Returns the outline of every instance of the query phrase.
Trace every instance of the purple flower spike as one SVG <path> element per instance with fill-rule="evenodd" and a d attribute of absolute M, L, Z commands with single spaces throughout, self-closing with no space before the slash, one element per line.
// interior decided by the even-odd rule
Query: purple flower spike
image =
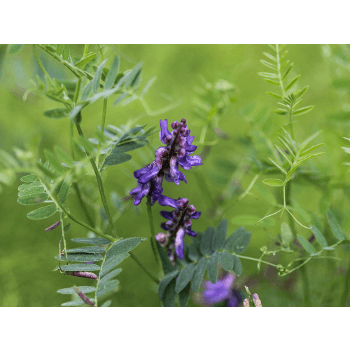
<path fill-rule="evenodd" d="M 180 198 L 177 200 L 172 199 L 163 195 L 160 195 L 158 201 L 160 205 L 173 207 L 175 209 L 171 212 L 165 211 L 161 211 L 161 215 L 169 221 L 161 224 L 161 227 L 167 232 L 167 239 L 165 242 L 160 233 L 156 236 L 156 240 L 167 250 L 168 254 L 172 261 L 174 260 L 174 251 L 179 259 L 184 259 L 184 240 L 185 234 L 194 237 L 197 235 L 192 229 L 192 219 L 198 219 L 201 213 L 197 211 L 193 205 L 189 205 L 189 202 L 187 198 Z"/>
<path fill-rule="evenodd" d="M 179 164 L 183 169 L 188 170 L 195 166 L 202 165 L 201 160 L 199 156 L 190 156 L 198 148 L 192 144 L 194 136 L 190 136 L 190 130 L 187 129 L 187 123 L 185 119 L 181 119 L 181 122 L 176 121 L 171 124 L 172 132 L 168 130 L 168 119 L 160 120 L 160 129 L 159 136 L 160 140 L 165 146 L 159 147 L 155 153 L 156 159 L 150 164 L 145 167 L 134 172 L 134 176 L 138 181 L 138 186 L 129 193 L 134 197 L 134 204 L 139 206 L 141 199 L 150 194 L 152 206 L 157 201 L 163 190 L 162 185 L 163 177 L 168 182 L 173 182 L 178 186 L 182 180 L 187 183 L 185 175 L 179 169 Z"/>

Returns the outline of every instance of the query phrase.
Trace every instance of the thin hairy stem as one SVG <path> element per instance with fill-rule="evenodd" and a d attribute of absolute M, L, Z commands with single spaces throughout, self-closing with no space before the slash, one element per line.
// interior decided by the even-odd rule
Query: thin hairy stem
<path fill-rule="evenodd" d="M 49 75 L 43 65 L 40 59 L 36 49 L 35 45 L 32 45 L 34 56 L 40 68 L 41 69 L 45 76 L 49 77 Z"/>
<path fill-rule="evenodd" d="M 89 152 L 85 150 L 86 154 L 90 157 L 90 162 L 94 172 L 98 186 L 99 191 L 103 206 L 107 216 L 108 221 L 115 236 L 116 237 L 118 237 L 116 227 L 115 227 L 113 219 L 110 212 L 106 197 L 102 180 L 100 173 L 93 158 L 91 158 Z M 84 137 L 83 131 L 82 130 L 79 124 L 76 124 L 76 127 L 80 136 Z"/>
<path fill-rule="evenodd" d="M 64 242 L 64 249 L 67 263 L 69 263 L 67 252 L 67 246 L 65 237 L 64 226 L 63 212 L 60 212 L 61 229 L 63 242 Z"/>
<path fill-rule="evenodd" d="M 272 263 L 270 263 L 268 262 L 263 260 L 249 257 L 245 256 L 239 255 L 236 254 L 236 256 L 243 259 L 255 261 L 261 263 L 263 263 L 277 268 L 280 266 Z"/>
<path fill-rule="evenodd" d="M 88 210 L 82 197 L 80 189 L 77 183 L 75 181 L 73 184 L 74 189 L 76 192 L 79 203 L 90 226 L 95 226 L 94 222 L 88 211 Z"/>
<path fill-rule="evenodd" d="M 152 272 L 148 270 L 142 262 L 136 256 L 133 252 L 129 252 L 129 253 L 132 258 L 146 273 L 155 283 L 159 284 L 160 282 L 160 281 Z"/>

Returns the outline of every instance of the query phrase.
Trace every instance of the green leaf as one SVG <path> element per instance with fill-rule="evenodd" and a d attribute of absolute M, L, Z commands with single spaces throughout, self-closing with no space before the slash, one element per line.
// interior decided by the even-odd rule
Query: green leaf
<path fill-rule="evenodd" d="M 197 264 L 196 267 L 192 281 L 192 289 L 194 293 L 198 292 L 207 267 L 207 259 L 204 257 L 202 257 Z"/>
<path fill-rule="evenodd" d="M 299 98 L 303 96 L 308 89 L 310 87 L 308 86 L 303 87 L 305 88 L 299 89 L 295 92 L 295 98 Z"/>
<path fill-rule="evenodd" d="M 181 270 L 178 277 L 176 281 L 176 286 L 175 291 L 178 293 L 182 291 L 187 285 L 191 280 L 195 271 L 195 265 L 193 264 L 188 264 Z"/>
<path fill-rule="evenodd" d="M 327 210 L 327 216 L 329 224 L 334 235 L 337 239 L 339 241 L 345 240 L 346 238 L 346 237 L 341 228 L 335 217 L 331 211 L 329 210 Z"/>
<path fill-rule="evenodd" d="M 291 70 L 294 64 L 295 63 L 291 63 L 290 65 L 285 72 L 282 77 L 282 81 L 285 80 L 286 76 L 287 77 Z"/>
<path fill-rule="evenodd" d="M 200 241 L 198 240 L 193 240 L 189 248 L 188 256 L 190 260 L 194 261 L 198 261 L 200 259 L 202 255 L 200 251 Z M 198 236 L 198 233 L 197 234 Z"/>
<path fill-rule="evenodd" d="M 235 255 L 233 256 L 234 260 L 234 265 L 233 270 L 234 272 L 238 277 L 242 275 L 242 264 L 239 258 Z"/>
<path fill-rule="evenodd" d="M 167 254 L 164 249 L 160 244 L 158 241 L 156 241 L 157 247 L 158 252 L 160 257 L 164 274 L 167 274 L 174 271 L 175 270 L 175 266 L 173 266 Z"/>
<path fill-rule="evenodd" d="M 61 269 L 66 272 L 85 271 L 96 271 L 100 269 L 100 266 L 93 264 L 72 264 L 68 265 L 65 265 L 61 266 Z"/>
<path fill-rule="evenodd" d="M 105 282 L 107 283 L 100 284 L 100 282 L 97 288 L 96 295 L 98 298 L 103 296 L 115 290 L 119 284 L 119 280 L 113 280 L 109 281 Z"/>
<path fill-rule="evenodd" d="M 53 108 L 55 109 L 50 109 L 45 111 L 44 113 L 44 117 L 45 116 L 52 119 L 59 119 L 68 117 L 68 110 L 65 108 Z"/>
<path fill-rule="evenodd" d="M 64 163 L 68 166 L 72 166 L 74 165 L 74 161 L 72 157 L 70 156 L 65 152 L 58 146 L 55 146 L 54 149 L 56 156 Z"/>
<path fill-rule="evenodd" d="M 125 92 L 119 96 L 115 101 L 113 105 L 115 106 L 116 105 L 122 101 L 128 94 L 128 92 Z"/>
<path fill-rule="evenodd" d="M 272 92 L 265 92 L 268 94 L 272 97 L 279 100 L 283 99 L 283 97 L 279 95 Z"/>
<path fill-rule="evenodd" d="M 270 84 L 276 86 L 280 86 L 280 82 L 279 81 L 275 81 L 268 79 L 265 78 L 264 80 Z"/>
<path fill-rule="evenodd" d="M 274 161 L 270 158 L 269 159 L 279 170 L 285 174 L 287 174 L 287 171 L 276 162 Z"/>
<path fill-rule="evenodd" d="M 76 300 L 68 302 L 61 304 L 61 306 L 80 306 L 85 304 L 85 302 L 84 301 L 80 299 L 81 300 Z M 94 297 L 89 300 L 94 303 L 95 301 Z"/>
<path fill-rule="evenodd" d="M 44 193 L 34 193 L 36 194 L 32 194 L 24 195 L 22 196 L 17 199 L 17 202 L 22 205 L 32 205 L 36 204 L 41 203 L 48 199 L 48 194 Z"/>
<path fill-rule="evenodd" d="M 172 280 L 167 286 L 165 290 L 163 300 L 162 300 L 164 307 L 171 307 L 175 306 L 175 298 L 177 294 L 175 290 L 176 281 L 174 280 Z"/>
<path fill-rule="evenodd" d="M 48 218 L 55 214 L 57 212 L 57 208 L 56 205 L 47 205 L 49 206 L 42 207 L 33 211 L 29 212 L 27 215 L 28 218 L 34 220 L 40 220 Z"/>
<path fill-rule="evenodd" d="M 107 300 L 106 302 L 101 305 L 101 307 L 109 307 L 111 305 L 112 301 L 113 300 Z"/>
<path fill-rule="evenodd" d="M 316 253 L 315 249 L 309 241 L 303 237 L 299 235 L 297 235 L 298 240 L 304 249 L 311 255 Z"/>
<path fill-rule="evenodd" d="M 248 246 L 251 238 L 251 232 L 249 231 L 245 231 L 245 227 L 240 227 L 232 233 L 232 234 L 227 240 L 225 246 L 225 250 L 231 250 L 237 254 L 240 254 L 244 252 Z"/>
<path fill-rule="evenodd" d="M 267 185 L 270 186 L 274 187 L 278 187 L 283 186 L 284 182 L 281 180 L 280 179 L 268 178 L 269 179 L 264 179 L 262 182 Z"/>
<path fill-rule="evenodd" d="M 101 238 L 95 237 L 97 238 L 72 238 L 71 241 L 79 243 L 83 243 L 97 245 L 106 245 L 110 243 L 111 242 L 107 239 L 105 238 Z"/>
<path fill-rule="evenodd" d="M 107 61 L 108 60 L 104 60 L 99 66 L 92 81 L 93 81 L 92 90 L 93 90 L 93 94 L 96 94 L 100 85 L 100 81 L 102 76 L 103 68 Z"/>
<path fill-rule="evenodd" d="M 90 52 L 79 61 L 75 64 L 75 66 L 81 69 L 84 69 L 86 65 L 90 62 L 95 58 L 97 54 L 92 52 Z"/>
<path fill-rule="evenodd" d="M 293 111 L 293 116 L 304 114 L 310 111 L 314 108 L 313 104 L 312 106 L 309 106 L 297 109 Z"/>
<path fill-rule="evenodd" d="M 218 225 L 213 238 L 212 246 L 213 250 L 217 251 L 223 248 L 224 246 L 227 232 L 228 224 L 227 219 L 223 219 Z"/>
<path fill-rule="evenodd" d="M 94 149 L 91 143 L 86 139 L 82 136 L 79 135 L 77 139 L 79 143 L 79 145 L 83 147 L 88 154 L 92 154 L 94 150 Z"/>
<path fill-rule="evenodd" d="M 85 246 L 87 247 L 83 247 L 77 248 L 69 249 L 65 252 L 70 253 L 86 253 L 91 254 L 100 253 L 104 253 L 106 249 L 106 248 L 98 246 Z"/>
<path fill-rule="evenodd" d="M 102 266 L 100 274 L 100 276 L 102 276 L 106 275 L 109 271 L 113 270 L 116 266 L 128 257 L 131 256 L 127 253 L 119 255 L 118 255 L 111 258 L 107 259 L 106 260 Z"/>
<path fill-rule="evenodd" d="M 292 242 L 294 237 L 289 225 L 287 223 L 283 222 L 281 225 L 281 234 L 282 242 L 285 242 L 289 244 Z"/>
<path fill-rule="evenodd" d="M 26 192 L 26 191 L 31 189 L 33 188 L 42 187 L 42 183 L 39 181 L 33 181 L 35 182 L 27 183 L 23 184 L 18 187 L 18 191 L 22 192 Z"/>
<path fill-rule="evenodd" d="M 179 293 L 179 301 L 180 307 L 186 307 L 190 297 L 191 285 L 191 283 L 188 283 L 186 287 Z"/>
<path fill-rule="evenodd" d="M 68 255 L 64 254 L 60 256 L 58 255 L 55 256 L 55 259 L 58 260 L 67 261 L 67 256 L 69 262 L 90 262 L 101 261 L 103 258 L 101 254 L 88 254 L 84 253 L 82 254 L 66 254 Z"/>
<path fill-rule="evenodd" d="M 86 101 L 89 97 L 91 93 L 93 85 L 93 80 L 91 80 L 85 87 L 81 96 L 81 101 Z"/>
<path fill-rule="evenodd" d="M 65 172 L 65 168 L 64 167 L 59 161 L 53 153 L 47 149 L 44 149 L 45 158 L 49 161 L 50 165 L 54 171 L 55 170 L 58 174 L 61 174 Z"/>
<path fill-rule="evenodd" d="M 176 270 L 165 275 L 163 279 L 160 281 L 158 289 L 159 300 L 162 301 L 164 298 L 164 294 L 169 283 L 175 279 L 179 272 L 179 271 Z M 174 288 L 176 282 L 174 280 Z M 174 289 L 175 291 L 175 288 Z"/>
<path fill-rule="evenodd" d="M 104 86 L 104 90 L 107 90 L 111 88 L 114 84 L 116 80 L 118 73 L 119 69 L 120 61 L 118 56 L 116 56 L 110 68 L 107 76 L 105 82 Z"/>
<path fill-rule="evenodd" d="M 317 227 L 313 226 L 310 226 L 311 230 L 315 236 L 318 243 L 324 248 L 328 246 L 328 244 L 325 238 L 322 233 L 321 233 Z"/>
<path fill-rule="evenodd" d="M 202 255 L 208 255 L 212 253 L 212 244 L 213 238 L 215 231 L 213 227 L 209 227 L 205 232 L 203 236 L 202 237 L 200 248 L 202 253 Z"/>
<path fill-rule="evenodd" d="M 18 196 L 20 197 L 29 195 L 33 195 L 43 193 L 45 192 L 45 190 L 43 186 L 37 186 L 39 187 L 34 187 L 26 189 L 20 192 L 19 192 Z"/>
<path fill-rule="evenodd" d="M 37 181 L 38 180 L 37 176 L 33 174 L 29 174 L 31 175 L 26 175 L 20 178 L 22 179 L 19 179 L 23 182 L 28 183 L 26 182 L 30 182 Z"/>
<path fill-rule="evenodd" d="M 72 122 L 76 124 L 80 124 L 81 122 L 81 111 L 84 107 L 85 106 L 81 104 L 73 108 L 74 109 L 70 112 L 69 117 L 72 121 Z"/>
<path fill-rule="evenodd" d="M 112 154 L 115 154 L 127 152 L 140 148 L 146 145 L 147 145 L 148 141 L 144 140 L 146 141 L 142 141 L 136 142 L 132 141 L 121 145 L 118 145 L 112 150 Z"/>
<path fill-rule="evenodd" d="M 118 275 L 122 270 L 123 269 L 120 268 L 116 269 L 110 272 L 103 277 L 99 282 L 100 283 L 105 283 Z"/>
<path fill-rule="evenodd" d="M 85 294 L 88 293 L 94 292 L 95 291 L 95 287 L 91 286 L 80 286 L 78 287 L 81 292 Z M 76 294 L 74 287 L 70 287 L 72 288 L 66 288 L 57 290 L 57 293 L 64 294 Z"/>
<path fill-rule="evenodd" d="M 215 252 L 207 258 L 207 266 L 208 276 L 211 283 L 215 284 L 217 280 L 218 274 L 218 254 L 219 253 Z"/>
<path fill-rule="evenodd" d="M 7 51 L 9 54 L 13 54 L 17 53 L 22 49 L 24 45 L 22 44 L 10 44 L 7 49 Z"/>
<path fill-rule="evenodd" d="M 113 243 L 113 244 L 110 248 L 107 253 L 107 259 L 116 255 L 127 253 L 137 247 L 141 242 L 142 241 L 146 240 L 146 239 L 138 237 L 135 237 L 131 238 L 123 239 Z"/>
<path fill-rule="evenodd" d="M 133 87 L 136 83 L 141 73 L 143 63 L 141 62 L 140 62 L 127 74 L 124 80 L 124 88 L 126 88 Z"/>
<path fill-rule="evenodd" d="M 108 156 L 105 160 L 104 164 L 108 166 L 116 165 L 129 161 L 132 157 L 132 156 L 126 153 L 117 154 L 113 153 L 112 154 Z"/>
<path fill-rule="evenodd" d="M 219 253 L 219 261 L 224 270 L 228 271 L 229 272 L 233 269 L 234 261 L 233 255 L 226 251 L 224 251 Z"/>
<path fill-rule="evenodd" d="M 70 184 L 66 181 L 63 181 L 63 182 L 59 190 L 59 201 L 61 202 L 64 206 L 69 193 Z"/>
<path fill-rule="evenodd" d="M 292 81 L 286 86 L 285 91 L 291 90 L 290 89 L 296 84 L 300 77 L 300 75 L 296 76 L 293 80 L 292 78 Z"/>

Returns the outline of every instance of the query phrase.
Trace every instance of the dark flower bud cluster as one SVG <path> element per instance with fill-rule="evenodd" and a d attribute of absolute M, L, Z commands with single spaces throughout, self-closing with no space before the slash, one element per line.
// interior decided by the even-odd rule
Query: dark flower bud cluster
<path fill-rule="evenodd" d="M 165 146 L 159 147 L 155 153 L 155 160 L 145 167 L 134 172 L 134 176 L 137 180 L 138 186 L 129 192 L 134 198 L 134 204 L 139 205 L 145 196 L 149 196 L 151 206 L 157 201 L 160 205 L 173 207 L 174 211 L 161 211 L 161 215 L 168 220 L 160 225 L 167 233 L 158 233 L 155 238 L 167 252 L 171 261 L 175 262 L 175 255 L 180 259 L 184 259 L 184 239 L 186 234 L 195 238 L 196 234 L 192 229 L 192 219 L 198 219 L 201 214 L 193 205 L 189 205 L 188 198 L 180 198 L 177 200 L 162 195 L 163 190 L 162 183 L 164 177 L 167 182 L 173 182 L 178 186 L 182 180 L 187 183 L 185 175 L 179 169 L 179 164 L 183 169 L 188 170 L 195 166 L 202 165 L 200 156 L 191 156 L 198 146 L 191 145 L 195 136 L 190 136 L 190 130 L 187 129 L 187 123 L 185 119 L 181 119 L 181 122 L 176 121 L 171 124 L 172 129 L 171 133 L 168 128 L 168 120 L 160 121 L 160 128 L 159 137 L 161 141 Z"/>
<path fill-rule="evenodd" d="M 170 260 L 174 261 L 175 257 L 175 252 L 179 259 L 184 259 L 184 240 L 185 234 L 194 237 L 197 235 L 192 229 L 192 219 L 198 219 L 201 214 L 193 205 L 189 205 L 189 202 L 187 198 L 180 198 L 177 200 L 161 195 L 158 200 L 159 204 L 163 206 L 170 206 L 175 209 L 172 211 L 161 211 L 160 213 L 167 221 L 161 224 L 161 226 L 168 234 L 158 233 L 155 238 L 167 251 Z"/>
<path fill-rule="evenodd" d="M 190 136 L 190 130 L 187 129 L 187 123 L 185 119 L 182 119 L 181 122 L 176 121 L 171 124 L 172 129 L 171 133 L 168 129 L 168 120 L 160 121 L 161 130 L 158 134 L 161 141 L 165 146 L 159 147 L 155 153 L 156 159 L 151 163 L 145 167 L 134 172 L 134 176 L 137 180 L 138 186 L 129 192 L 134 198 L 134 204 L 139 205 L 144 197 L 150 195 L 152 205 L 156 202 L 163 191 L 162 184 L 164 177 L 167 182 L 173 182 L 178 186 L 182 180 L 187 183 L 185 175 L 178 169 L 179 165 L 184 169 L 188 170 L 195 166 L 202 165 L 200 157 L 190 155 L 198 148 L 192 144 L 194 136 Z"/>

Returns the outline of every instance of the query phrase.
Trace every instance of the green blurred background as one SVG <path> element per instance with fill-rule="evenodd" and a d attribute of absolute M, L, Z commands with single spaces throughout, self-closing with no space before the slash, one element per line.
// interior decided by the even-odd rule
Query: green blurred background
<path fill-rule="evenodd" d="M 132 68 L 138 61 L 143 61 L 143 84 L 155 75 L 157 79 L 145 98 L 153 110 L 178 102 L 179 106 L 157 117 L 144 116 L 144 111 L 138 102 L 125 106 L 108 104 L 107 123 L 119 126 L 142 114 L 139 124 L 159 127 L 159 119 L 178 120 L 186 117 L 192 135 L 197 135 L 193 143 L 198 142 L 201 128 L 193 111 L 193 101 L 197 95 L 196 88 L 202 84 L 202 77 L 211 84 L 222 78 L 235 86 L 234 97 L 236 101 L 229 106 L 218 126 L 228 135 L 228 139 L 220 139 L 201 166 L 185 172 L 188 182 L 179 186 L 165 183 L 164 193 L 171 197 L 187 197 L 204 215 L 193 223 L 193 230 L 202 231 L 218 222 L 212 213 L 221 205 L 218 200 L 224 191 L 234 186 L 235 173 L 241 165 L 249 161 L 248 145 L 251 140 L 252 125 L 246 121 L 259 109 L 265 107 L 269 120 L 268 137 L 276 143 L 276 134 L 287 121 L 272 112 L 277 103 L 265 93 L 272 88 L 256 73 L 265 70 L 260 61 L 268 47 L 263 45 L 108 45 L 107 58 L 117 54 L 121 57 L 121 69 Z M 349 101 L 345 92 L 334 89 L 334 76 L 345 73 L 327 55 L 327 48 L 320 45 L 288 45 L 288 59 L 295 63 L 293 71 L 301 75 L 300 86 L 309 85 L 310 89 L 303 99 L 303 105 L 316 105 L 311 113 L 299 117 L 295 127 L 297 140 L 301 141 L 318 130 L 324 130 L 318 142 L 325 142 L 324 150 L 328 154 L 311 161 L 314 167 L 343 185 L 333 189 L 325 204 L 322 193 L 307 183 L 297 183 L 293 190 L 293 197 L 304 210 L 305 219 L 314 211 L 320 218 L 324 212 L 323 206 L 332 206 L 345 232 L 349 232 L 350 222 L 347 212 L 349 207 L 348 168 L 342 164 L 349 160 L 340 147 L 346 145 L 341 137 L 350 135 Z M 0 205 L 0 306 L 58 306 L 67 300 L 67 296 L 55 293 L 58 288 L 72 287 L 75 278 L 50 271 L 57 266 L 53 256 L 57 254 L 60 233 L 43 231 L 54 220 L 32 221 L 26 218 L 28 208 L 17 204 L 17 187 L 21 184 L 19 179 L 10 187 L 2 186 Z M 56 120 L 44 118 L 43 112 L 57 104 L 38 93 L 30 93 L 26 102 L 22 100 L 23 95 L 31 86 L 31 81 L 39 71 L 30 46 L 26 44 L 20 53 L 9 55 L 4 44 L 0 50 L 0 147 L 12 153 L 13 147 L 22 147 L 37 136 L 41 137 L 41 148 L 51 149 L 57 144 L 69 151 L 69 121 L 65 119 Z M 235 281 L 237 288 L 244 290 L 244 284 L 251 286 L 251 291 L 259 294 L 264 306 L 297 306 L 302 304 L 302 290 L 298 273 L 282 278 L 276 277 L 276 271 L 264 268 L 258 273 L 256 263 L 243 260 L 243 275 Z M 317 306 L 336 306 L 342 292 L 348 263 L 346 246 L 335 253 L 343 260 L 337 263 L 320 260 L 309 263 L 308 268 L 313 304 Z M 114 295 L 112 306 L 159 306 L 156 287 L 130 258 L 122 263 L 123 272 L 119 275 L 120 291 Z M 104 179 L 107 192 L 114 191 L 124 197 L 136 183 L 131 173 L 151 158 L 151 150 L 133 151 L 133 161 L 107 169 Z M 229 221 L 229 233 L 241 225 L 243 215 L 264 217 L 268 208 L 264 193 L 253 188 L 253 196 L 247 196 L 223 214 Z M 124 237 L 150 237 L 145 203 L 143 202 L 138 213 L 130 207 L 117 222 L 118 233 Z M 245 255 L 259 257 L 260 247 L 265 245 L 273 249 L 275 239 L 280 232 L 280 223 L 288 220 L 285 216 L 273 226 L 263 227 L 258 225 L 246 226 L 252 233 L 252 241 Z M 101 120 L 102 101 L 86 108 L 82 125 L 86 136 L 92 137 Z M 38 52 L 50 75 L 60 78 L 74 78 L 71 74 L 43 52 Z M 135 251 L 152 269 L 157 270 L 148 242 L 141 244 Z M 84 217 L 72 194 L 68 200 L 69 209 L 80 217 Z M 87 231 L 73 223 L 69 237 L 84 237 Z M 255 175 L 248 172 L 241 178 L 240 187 L 245 190 Z M 152 208 L 157 232 L 161 221 L 158 204 Z M 158 148 L 161 144 L 156 133 L 149 138 L 152 150 Z M 72 55 L 81 56 L 84 45 L 70 45 Z M 198 174 L 206 179 L 208 189 L 202 186 Z M 217 139 L 213 132 L 208 132 L 208 140 Z M 228 208 L 231 203 L 226 201 L 220 210 Z M 280 202 L 280 193 L 270 190 Z M 301 228 L 298 233 L 308 236 L 306 230 Z M 94 178 L 87 178 L 87 183 L 94 183 Z M 195 153 L 200 154 L 203 149 L 202 145 Z M 257 183 L 261 188 L 261 176 Z M 192 300 L 190 306 L 198 305 Z M 278 261 L 274 256 L 271 261 Z M 264 154 L 266 160 L 270 155 Z"/>

